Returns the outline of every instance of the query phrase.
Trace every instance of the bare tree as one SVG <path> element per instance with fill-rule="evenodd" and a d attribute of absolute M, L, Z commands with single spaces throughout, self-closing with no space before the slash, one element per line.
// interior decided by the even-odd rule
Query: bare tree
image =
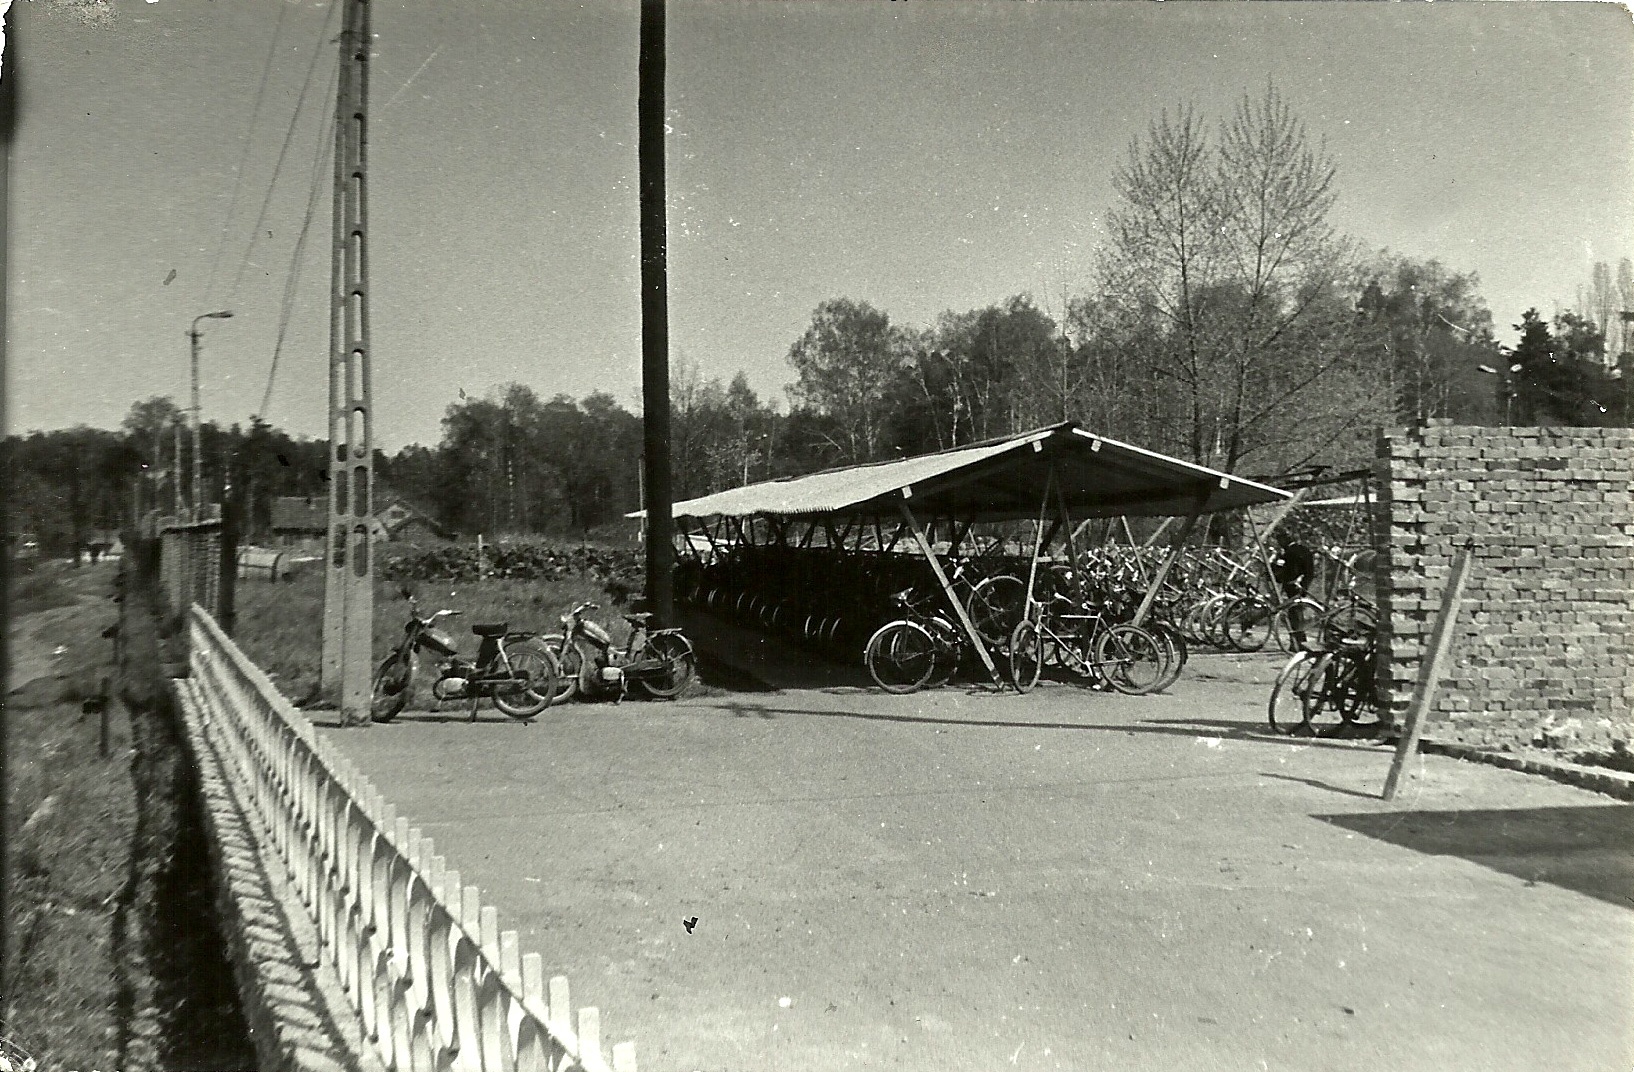
<path fill-rule="evenodd" d="M 1288 463 L 1365 426 L 1378 407 L 1364 349 L 1356 343 L 1354 309 L 1354 250 L 1328 221 L 1336 196 L 1334 167 L 1273 87 L 1258 102 L 1244 97 L 1213 143 L 1190 108 L 1171 119 L 1166 112 L 1130 149 L 1129 161 L 1113 177 L 1120 202 L 1111 215 L 1111 244 L 1101 264 L 1101 296 L 1113 307 L 1124 352 L 1151 376 L 1184 430 L 1179 448 L 1195 461 L 1233 471 L 1251 456 L 1260 464 Z"/>

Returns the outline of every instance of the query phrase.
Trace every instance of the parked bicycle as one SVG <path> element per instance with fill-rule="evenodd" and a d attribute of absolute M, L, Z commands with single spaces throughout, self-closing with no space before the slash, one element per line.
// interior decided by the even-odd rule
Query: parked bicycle
<path fill-rule="evenodd" d="M 553 702 L 565 702 L 579 696 L 592 697 L 612 694 L 620 702 L 631 688 L 653 699 L 672 699 L 680 695 L 697 675 L 697 663 L 695 650 L 679 628 L 650 629 L 651 613 L 641 612 L 622 615 L 631 629 L 627 644 L 616 645 L 605 627 L 585 615 L 599 607 L 595 602 L 583 602 L 561 617 L 562 633 L 543 637 L 561 667 Z"/>
<path fill-rule="evenodd" d="M 967 642 L 963 632 L 940 609 L 928 609 L 936 602 L 935 597 L 916 597 L 915 589 L 909 588 L 895 594 L 891 600 L 902 616 L 879 627 L 869 639 L 865 648 L 865 663 L 873 679 L 886 691 L 900 694 L 913 692 L 925 687 L 947 684 L 962 660 Z"/>
<path fill-rule="evenodd" d="M 1045 663 L 1051 661 L 1094 684 L 1106 684 L 1119 691 L 1136 696 L 1158 690 L 1168 678 L 1171 657 L 1167 646 L 1143 628 L 1130 624 L 1113 624 L 1099 608 L 1081 606 L 1064 593 L 1058 593 L 1038 605 L 1033 615 L 1018 624 L 1009 641 L 1009 656 L 1012 681 L 1019 692 L 1028 692 L 1039 683 Z"/>
<path fill-rule="evenodd" d="M 1271 729 L 1285 735 L 1324 736 L 1347 736 L 1378 722 L 1379 705 L 1376 682 L 1377 654 L 1376 635 L 1372 629 L 1361 631 L 1352 620 L 1337 621 L 1337 615 L 1329 614 L 1317 628 L 1324 646 L 1296 653 L 1278 675 L 1267 706 Z"/>
<path fill-rule="evenodd" d="M 382 662 L 374 674 L 370 715 L 374 722 L 388 723 L 404 709 L 414 692 L 420 653 L 426 653 L 439 668 L 430 690 L 437 701 L 470 700 L 470 721 L 476 721 L 480 699 L 490 697 L 500 712 L 522 721 L 533 718 L 550 705 L 557 690 L 558 667 L 554 655 L 535 633 L 511 630 L 508 623 L 473 625 L 472 631 L 480 640 L 475 661 L 460 657 L 455 639 L 436 626 L 441 619 L 463 613 L 455 609 L 442 609 L 422 619 L 415 596 L 405 586 L 399 592 L 409 604 L 409 618 L 397 647 Z"/>
<path fill-rule="evenodd" d="M 1254 593 L 1237 597 L 1221 607 L 1216 635 L 1223 637 L 1229 648 L 1246 653 L 1259 652 L 1273 639 L 1283 650 L 1296 651 L 1310 646 L 1315 635 L 1314 631 L 1324 612 L 1322 604 L 1307 596 L 1288 597 Z"/>

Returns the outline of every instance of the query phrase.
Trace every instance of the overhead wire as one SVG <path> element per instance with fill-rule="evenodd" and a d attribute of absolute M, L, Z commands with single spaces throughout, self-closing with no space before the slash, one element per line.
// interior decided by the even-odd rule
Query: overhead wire
<path fill-rule="evenodd" d="M 249 155 L 254 143 L 254 134 L 264 100 L 288 5 L 280 3 L 278 18 L 265 60 L 248 130 L 243 139 L 243 150 L 235 175 L 234 183 L 227 213 L 223 220 L 221 232 L 203 295 L 205 304 L 214 291 L 217 272 L 237 208 Z"/>
<path fill-rule="evenodd" d="M 319 137 L 315 156 L 305 217 L 295 245 L 281 303 L 277 338 L 270 365 L 267 383 L 257 415 L 264 420 L 270 409 L 278 364 L 293 314 L 307 240 L 315 214 L 333 150 L 335 118 L 332 114 Z M 329 85 L 332 90 L 338 75 L 338 67 L 329 80 Z"/>
<path fill-rule="evenodd" d="M 331 0 L 305 79 L 276 161 L 275 166 L 253 228 L 248 246 L 237 270 L 229 296 L 230 301 L 235 299 L 257 242 L 280 175 L 311 87 L 318 62 L 327 53 L 322 44 L 328 40 L 329 25 L 340 5 L 336 0 Z"/>

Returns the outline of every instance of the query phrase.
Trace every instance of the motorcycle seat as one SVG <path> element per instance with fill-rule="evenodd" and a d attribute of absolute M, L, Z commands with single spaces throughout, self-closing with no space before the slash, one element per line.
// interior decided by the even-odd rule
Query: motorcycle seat
<path fill-rule="evenodd" d="M 500 623 L 498 624 L 476 624 L 472 626 L 472 633 L 479 637 L 490 638 L 504 636 L 509 630 L 509 623 Z"/>

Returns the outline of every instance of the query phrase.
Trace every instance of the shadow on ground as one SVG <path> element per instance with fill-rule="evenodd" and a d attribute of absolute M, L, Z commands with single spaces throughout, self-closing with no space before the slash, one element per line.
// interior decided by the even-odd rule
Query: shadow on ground
<path fill-rule="evenodd" d="M 974 728 L 1061 730 L 1120 732 L 1130 735 L 1153 735 L 1240 740 L 1304 748 L 1342 748 L 1355 752 L 1355 745 L 1341 741 L 1302 737 L 1290 737 L 1245 727 L 1243 723 L 1207 720 L 1145 720 L 1126 722 L 1056 722 L 1030 719 L 1000 720 L 965 717 L 766 706 L 760 703 L 748 703 L 720 700 L 707 705 L 732 716 L 772 719 L 782 716 L 849 719 L 868 721 Z M 972 694 L 993 695 L 990 691 L 974 689 Z M 837 695 L 837 690 L 823 690 Z"/>
<path fill-rule="evenodd" d="M 1497 810 L 1429 811 L 1368 814 L 1337 814 L 1313 816 L 1342 828 L 1431 855 L 1456 856 L 1532 883 L 1544 882 L 1591 896 L 1622 908 L 1634 908 L 1634 805 Z"/>

